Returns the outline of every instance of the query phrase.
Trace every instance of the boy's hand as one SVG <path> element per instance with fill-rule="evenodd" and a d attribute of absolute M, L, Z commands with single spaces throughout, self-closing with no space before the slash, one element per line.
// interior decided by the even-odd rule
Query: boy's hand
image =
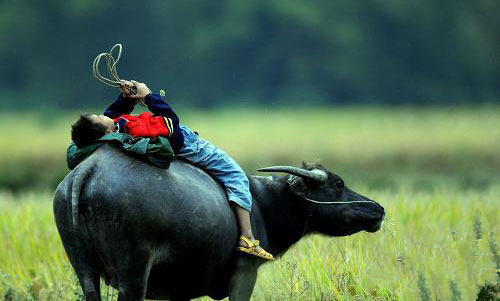
<path fill-rule="evenodd" d="M 137 92 L 135 95 L 131 95 L 130 98 L 135 99 L 144 99 L 145 97 L 146 96 L 151 93 L 151 91 L 147 86 L 146 84 L 142 83 L 133 80 L 131 81 L 136 88 Z"/>
<path fill-rule="evenodd" d="M 119 88 L 122 93 L 123 98 L 130 98 L 130 97 L 132 94 L 132 87 L 134 87 L 134 84 L 130 81 L 122 80 L 120 85 Z"/>
<path fill-rule="evenodd" d="M 137 99 L 142 99 L 147 95 L 151 93 L 151 91 L 147 86 L 146 84 L 137 82 L 138 81 L 126 81 L 124 79 L 120 85 L 120 89 L 124 98 Z M 136 95 L 132 94 L 132 89 L 135 88 L 136 90 Z"/>

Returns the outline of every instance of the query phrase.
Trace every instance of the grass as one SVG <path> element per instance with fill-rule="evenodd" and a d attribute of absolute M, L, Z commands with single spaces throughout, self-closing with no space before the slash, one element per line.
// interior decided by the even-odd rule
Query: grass
<path fill-rule="evenodd" d="M 500 148 L 500 107 L 484 107 L 475 109 L 459 108 L 454 109 L 368 108 L 323 108 L 292 110 L 222 110 L 210 112 L 180 111 L 183 122 L 226 151 L 251 173 L 258 167 L 273 164 L 289 164 L 298 165 L 303 160 L 319 160 L 341 174 L 366 183 L 371 187 L 394 187 L 400 184 L 399 179 L 403 179 L 419 189 L 423 186 L 431 186 L 446 177 L 446 181 L 453 180 L 463 186 L 481 189 L 499 179 L 500 159 L 498 152 Z M 1 134 L 4 147 L 0 148 L 0 165 L 3 171 L 0 175 L 0 187 L 15 189 L 55 187 L 68 171 L 65 165 L 65 151 L 70 138 L 70 126 L 79 114 L 68 113 L 56 115 L 28 113 L 0 113 L 0 128 L 9 129 Z M 404 173 L 404 177 L 392 177 L 393 172 Z M 367 173 L 366 169 L 377 171 Z"/>
<path fill-rule="evenodd" d="M 183 122 L 229 153 L 252 175 L 257 167 L 288 164 L 299 165 L 302 160 L 313 161 L 319 159 L 325 166 L 341 175 L 351 188 L 380 202 L 387 209 L 387 219 L 381 231 L 374 234 L 362 233 L 343 238 L 331 238 L 315 235 L 304 238 L 281 258 L 261 268 L 253 297 L 257 300 L 475 300 L 481 286 L 491 290 L 500 279 L 495 271 L 500 269 L 500 202 L 497 198 L 500 194 L 500 106 L 475 108 L 396 108 L 322 108 L 291 110 L 222 110 L 210 112 L 180 111 Z M 0 127 L 9 131 L 2 131 L 0 156 L 0 300 L 54 300 L 82 299 L 78 284 L 64 252 L 53 220 L 51 202 L 53 188 L 68 171 L 65 165 L 65 152 L 69 139 L 70 126 L 78 114 L 68 113 L 57 115 L 30 113 L 4 113 L 0 114 Z"/>
<path fill-rule="evenodd" d="M 414 193 L 402 187 L 397 191 L 356 189 L 383 203 L 387 211 L 387 219 L 381 231 L 374 234 L 359 233 L 350 237 L 332 238 L 315 235 L 303 239 L 278 260 L 262 267 L 253 296 L 255 300 L 283 299 L 366 300 L 418 300 L 425 290 L 430 299 L 450 300 L 458 291 L 464 300 L 474 300 L 480 285 L 495 281 L 496 262 L 490 246 L 491 241 L 499 242 L 500 206 L 497 197 L 500 192 L 500 185 L 495 185 L 486 191 L 463 193 L 444 186 L 433 192 Z M 0 194 L 0 223 L 3 243 L 0 247 L 0 296 L 16 293 L 20 296 L 44 300 L 64 299 L 73 298 L 78 287 L 58 236 L 51 212 L 51 192 L 16 195 L 5 193 Z M 477 224 L 479 220 L 482 229 L 490 234 L 477 238 Z"/>

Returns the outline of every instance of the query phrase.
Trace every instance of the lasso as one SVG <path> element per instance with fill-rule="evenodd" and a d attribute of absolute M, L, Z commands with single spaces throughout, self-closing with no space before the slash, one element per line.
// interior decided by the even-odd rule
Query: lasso
<path fill-rule="evenodd" d="M 109 86 L 114 87 L 120 87 L 122 81 L 118 75 L 117 70 L 117 65 L 121 57 L 122 49 L 122 44 L 116 44 L 111 48 L 109 52 L 100 53 L 96 57 L 93 62 L 93 76 L 99 81 Z M 110 78 L 107 78 L 100 73 L 99 68 L 100 62 L 102 58 L 106 59 L 107 72 L 108 72 Z M 137 92 L 136 87 L 127 88 L 134 96 Z M 138 104 L 145 106 L 144 99 L 138 99 Z M 163 98 L 165 95 L 165 91 L 160 89 L 160 94 Z M 117 52 L 117 55 L 115 59 L 114 52 Z"/>

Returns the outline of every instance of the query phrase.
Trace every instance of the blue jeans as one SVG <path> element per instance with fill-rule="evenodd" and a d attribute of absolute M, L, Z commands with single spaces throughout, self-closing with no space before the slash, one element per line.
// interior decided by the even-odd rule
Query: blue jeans
<path fill-rule="evenodd" d="M 252 204 L 252 197 L 249 188 L 249 182 L 247 177 L 241 167 L 226 153 L 205 139 L 201 138 L 186 126 L 180 125 L 180 129 L 184 137 L 184 145 L 176 155 L 197 166 L 208 172 L 212 176 L 222 185 L 226 192 L 229 201 L 233 201 L 241 207 L 250 212 Z"/>

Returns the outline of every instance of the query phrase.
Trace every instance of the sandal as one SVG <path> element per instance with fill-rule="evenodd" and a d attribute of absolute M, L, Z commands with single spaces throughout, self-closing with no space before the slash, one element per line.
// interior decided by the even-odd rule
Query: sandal
<path fill-rule="evenodd" d="M 267 252 L 261 247 L 259 245 L 259 241 L 257 240 L 251 241 L 247 238 L 244 236 L 240 236 L 240 240 L 241 240 L 247 244 L 247 246 L 245 247 L 239 246 L 237 249 L 240 251 L 268 260 L 274 260 L 274 259 L 273 255 Z M 258 246 L 260 249 L 257 251 Z"/>

